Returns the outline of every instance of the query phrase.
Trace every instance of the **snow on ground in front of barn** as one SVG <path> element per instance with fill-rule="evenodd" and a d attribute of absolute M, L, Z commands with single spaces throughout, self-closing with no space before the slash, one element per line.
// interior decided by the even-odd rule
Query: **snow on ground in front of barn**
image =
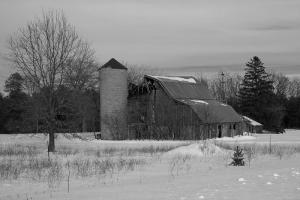
<path fill-rule="evenodd" d="M 0 180 L 0 200 L 13 199 L 53 199 L 58 200 L 63 199 L 82 200 L 96 199 L 149 200 L 156 199 L 179 200 L 210 199 L 247 200 L 253 199 L 276 200 L 289 199 L 293 200 L 300 199 L 300 154 L 289 155 L 280 159 L 278 157 L 266 155 L 258 156 L 252 161 L 251 166 L 239 167 L 227 166 L 230 161 L 231 152 L 215 146 L 213 139 L 204 143 L 199 141 L 191 144 L 182 146 L 165 153 L 161 156 L 153 158 L 149 164 L 140 167 L 133 171 L 115 176 L 114 178 L 107 178 L 100 179 L 95 177 L 83 178 L 73 178 L 70 182 L 70 193 L 67 192 L 67 180 L 63 180 L 56 188 L 49 189 L 46 183 L 29 180 Z M 182 141 L 104 141 L 73 139 L 69 139 L 64 136 L 59 136 L 57 140 L 57 146 L 65 144 L 82 148 L 86 148 L 87 146 L 98 147 L 120 146 L 124 147 L 133 146 L 141 148 L 148 145 L 169 145 L 178 144 Z M 0 135 L 0 145 L 17 143 L 24 143 L 32 145 L 41 145 L 43 148 L 47 142 L 47 137 L 43 135 L 16 135 L 10 136 L 4 135 Z M 287 130 L 285 134 L 271 135 L 272 141 L 287 144 L 299 144 L 300 140 L 300 130 Z M 227 138 L 223 138 L 224 142 L 263 142 L 268 142 L 270 135 L 258 135 L 254 135 L 255 139 L 244 136 L 230 140 Z"/>
<path fill-rule="evenodd" d="M 55 144 L 59 147 L 60 146 L 75 147 L 79 149 L 94 148 L 99 149 L 112 148 L 116 148 L 120 149 L 125 148 L 143 148 L 151 146 L 156 147 L 170 147 L 182 145 L 186 145 L 191 143 L 191 141 L 181 141 L 177 140 L 169 141 L 171 140 L 166 141 L 162 140 L 122 140 L 118 141 L 108 140 L 98 140 L 94 139 L 93 133 L 83 133 L 75 134 L 75 138 L 72 134 L 56 134 Z M 47 150 L 48 139 L 48 135 L 42 134 L 0 134 L 0 145 L 18 144 L 25 145 L 32 145 Z"/>
<path fill-rule="evenodd" d="M 177 148 L 170 151 L 165 154 L 166 156 L 183 155 L 194 156 L 201 157 L 216 156 L 220 156 L 224 155 L 229 152 L 225 150 L 224 150 L 219 147 L 215 145 L 211 142 L 200 142 L 186 146 L 182 146 Z"/>
<path fill-rule="evenodd" d="M 236 136 L 232 137 L 227 137 L 217 138 L 214 140 L 221 141 L 243 141 L 247 140 L 246 141 L 250 140 L 254 140 L 258 139 L 254 136 Z"/>
<path fill-rule="evenodd" d="M 286 129 L 284 134 L 253 134 L 249 136 L 241 136 L 229 137 L 217 138 L 214 140 L 218 141 L 227 142 L 248 143 L 258 143 L 262 144 L 269 143 L 271 137 L 271 142 L 275 144 L 300 144 L 300 130 L 290 129 Z"/>

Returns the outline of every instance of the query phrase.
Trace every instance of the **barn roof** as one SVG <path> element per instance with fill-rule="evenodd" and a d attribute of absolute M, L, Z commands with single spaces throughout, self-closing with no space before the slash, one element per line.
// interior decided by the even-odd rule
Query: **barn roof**
<path fill-rule="evenodd" d="M 117 59 L 111 58 L 108 62 L 103 65 L 100 69 L 105 68 L 120 69 L 128 70 L 127 69 L 127 68 L 116 60 Z"/>
<path fill-rule="evenodd" d="M 230 106 L 226 104 L 220 102 L 216 100 L 207 100 L 185 99 L 183 100 L 179 100 L 183 103 L 190 106 L 192 109 L 203 122 L 208 123 L 227 123 L 225 122 L 231 123 L 236 122 L 240 122 L 243 120 L 242 119 L 239 114 L 237 114 L 235 110 Z"/>
<path fill-rule="evenodd" d="M 220 102 L 214 99 L 207 88 L 193 77 L 191 76 L 155 76 L 145 75 L 145 79 L 153 80 L 158 82 L 168 95 L 177 102 L 182 103 L 189 106 L 196 114 L 202 122 L 207 123 L 215 123 L 236 122 L 240 122 L 243 120 L 237 112 L 230 106 L 226 104 Z"/>
<path fill-rule="evenodd" d="M 243 116 L 243 119 L 251 125 L 254 126 L 262 126 L 262 124 L 246 116 Z"/>
<path fill-rule="evenodd" d="M 208 90 L 204 85 L 199 83 L 194 77 L 190 76 L 155 76 L 145 75 L 145 79 L 146 78 L 158 81 L 159 83 L 173 99 L 213 99 Z"/>

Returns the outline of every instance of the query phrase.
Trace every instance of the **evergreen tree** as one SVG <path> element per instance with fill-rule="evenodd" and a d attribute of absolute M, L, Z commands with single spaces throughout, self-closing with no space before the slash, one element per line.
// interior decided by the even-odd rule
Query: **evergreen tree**
<path fill-rule="evenodd" d="M 2 133 L 6 132 L 5 130 L 5 126 L 4 126 L 6 122 L 6 109 L 5 100 L 1 92 L 0 94 L 0 133 Z"/>
<path fill-rule="evenodd" d="M 239 146 L 236 147 L 233 157 L 232 156 L 232 160 L 233 160 L 230 165 L 237 166 L 244 166 L 245 164 L 244 160 L 244 156 L 243 149 L 239 148 Z"/>
<path fill-rule="evenodd" d="M 300 104 L 300 96 L 296 97 L 292 97 L 289 99 L 288 100 L 286 104 L 286 110 L 287 114 L 284 120 L 285 120 L 285 123 L 288 128 L 300 128 L 300 108 L 299 110 Z"/>
<path fill-rule="evenodd" d="M 270 96 L 273 92 L 273 87 L 272 82 L 270 79 L 270 75 L 266 73 L 265 68 L 263 64 L 259 58 L 255 56 L 246 64 L 245 73 L 244 77 L 239 93 L 239 100 L 241 111 L 245 114 L 253 117 L 257 117 L 257 113 L 260 111 L 256 109 L 260 106 L 259 104 L 263 103 L 264 105 L 267 103 L 265 97 Z"/>
<path fill-rule="evenodd" d="M 254 56 L 246 65 L 244 78 L 239 92 L 239 106 L 240 110 L 243 114 L 248 116 L 262 123 L 266 129 L 278 132 L 282 132 L 282 122 L 284 111 L 274 93 L 273 82 L 271 78 L 271 75 L 266 72 L 264 65 L 258 57 Z"/>
<path fill-rule="evenodd" d="M 10 77 L 6 80 L 5 85 L 5 91 L 9 93 L 9 94 L 5 99 L 6 120 L 5 121 L 5 130 L 8 132 L 13 132 L 15 133 L 24 131 L 24 115 L 26 111 L 28 96 L 22 91 L 23 89 L 23 77 L 18 73 L 14 73 L 10 75 Z"/>
<path fill-rule="evenodd" d="M 20 93 L 22 92 L 24 80 L 22 76 L 18 73 L 14 73 L 9 76 L 9 77 L 5 82 L 5 92 L 8 92 L 10 96 L 11 95 L 14 95 L 16 93 Z"/>

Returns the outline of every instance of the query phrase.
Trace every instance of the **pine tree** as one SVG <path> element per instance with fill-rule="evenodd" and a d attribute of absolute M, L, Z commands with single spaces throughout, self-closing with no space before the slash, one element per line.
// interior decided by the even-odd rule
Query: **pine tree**
<path fill-rule="evenodd" d="M 262 63 L 260 59 L 255 55 L 246 65 L 244 78 L 239 92 L 239 100 L 241 111 L 245 114 L 253 117 L 257 117 L 256 115 L 259 110 L 255 110 L 267 103 L 265 97 L 270 96 L 273 92 L 273 84 L 270 79 L 270 75 L 266 73 L 265 68 Z"/>
<path fill-rule="evenodd" d="M 25 129 L 21 126 L 23 126 L 24 118 L 24 114 L 26 111 L 26 106 L 28 98 L 28 96 L 22 91 L 23 89 L 23 84 L 24 80 L 22 76 L 18 73 L 14 73 L 10 75 L 10 77 L 6 80 L 5 85 L 5 91 L 9 93 L 5 100 L 6 119 L 5 124 L 4 126 L 8 133 L 9 132 L 21 132 Z"/>
<path fill-rule="evenodd" d="M 239 148 L 239 146 L 236 147 L 233 157 L 232 156 L 232 160 L 233 160 L 230 165 L 237 166 L 244 166 L 245 164 L 244 160 L 244 156 L 243 149 Z"/>
<path fill-rule="evenodd" d="M 13 95 L 14 93 L 18 93 L 22 92 L 24 82 L 24 78 L 18 73 L 14 73 L 9 76 L 9 77 L 5 82 L 5 87 L 4 91 L 9 93 L 9 95 Z"/>
<path fill-rule="evenodd" d="M 239 108 L 243 115 L 246 115 L 262 123 L 266 129 L 273 130 L 280 132 L 280 128 L 282 123 L 283 114 L 282 109 L 277 101 L 274 92 L 273 82 L 270 75 L 265 70 L 264 63 L 255 55 L 246 65 L 244 78 L 239 92 Z"/>

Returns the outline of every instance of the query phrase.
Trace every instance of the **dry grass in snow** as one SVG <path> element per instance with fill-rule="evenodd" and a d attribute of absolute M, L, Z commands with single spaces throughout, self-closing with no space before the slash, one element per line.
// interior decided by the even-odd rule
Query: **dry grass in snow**
<path fill-rule="evenodd" d="M 100 179 L 104 183 L 107 181 L 112 181 L 122 173 L 135 170 L 137 168 L 146 165 L 156 156 L 183 145 L 187 145 L 191 142 L 172 141 L 168 142 L 146 141 L 108 141 L 84 140 L 79 137 L 73 137 L 69 134 L 65 135 L 59 134 L 56 139 L 56 146 L 57 152 L 48 155 L 46 151 L 47 136 L 41 134 L 37 135 L 0 135 L 0 177 L 1 181 L 14 180 L 35 181 L 47 183 L 49 188 L 58 187 L 62 181 L 68 179 L 68 181 L 73 179 L 93 177 Z"/>
<path fill-rule="evenodd" d="M 294 130 L 286 130 L 286 134 L 256 134 L 253 136 L 239 136 L 232 138 L 220 138 L 213 140 L 215 145 L 224 149 L 233 150 L 238 146 L 242 147 L 247 157 L 254 157 L 260 155 L 270 155 L 279 157 L 281 160 L 285 156 L 290 156 L 294 154 L 300 153 L 300 131 Z"/>
<path fill-rule="evenodd" d="M 57 140 L 57 153 L 51 154 L 49 161 L 46 150 L 47 137 L 42 135 L 29 135 L 0 136 L 0 195 L 0 199 L 120 199 L 134 200 L 147 199 L 165 199 L 169 200 L 180 199 L 250 199 L 280 200 L 285 199 L 300 199 L 300 156 L 299 152 L 300 131 L 292 131 L 288 130 L 286 134 L 280 135 L 272 135 L 271 152 L 269 144 L 269 135 L 259 135 L 194 142 L 186 141 L 101 141 L 93 140 L 81 134 L 77 137 L 58 135 Z M 241 167 L 230 166 L 233 149 L 237 144 L 244 148 L 247 166 Z"/>

